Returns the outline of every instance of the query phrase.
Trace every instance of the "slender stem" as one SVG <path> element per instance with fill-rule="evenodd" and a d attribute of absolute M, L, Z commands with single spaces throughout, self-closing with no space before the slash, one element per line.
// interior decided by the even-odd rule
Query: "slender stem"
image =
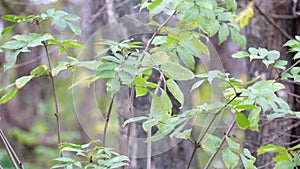
<path fill-rule="evenodd" d="M 222 139 L 220 143 L 217 148 L 216 152 L 212 155 L 204 168 L 204 169 L 208 169 L 210 165 L 214 159 L 224 143 L 226 139 L 226 137 L 228 137 L 233 128 L 235 124 L 235 122 L 236 116 L 231 123 L 230 127 L 228 129 Z"/>
<path fill-rule="evenodd" d="M 132 123 L 129 123 L 127 126 L 127 134 L 126 143 L 124 155 L 128 156 L 129 155 L 128 152 L 129 154 L 130 144 L 130 136 Z M 130 101 L 129 112 L 130 113 L 129 118 L 132 118 L 133 116 L 133 112 L 134 106 L 133 108 L 134 96 L 134 88 L 132 88 L 134 87 L 130 88 L 129 93 L 130 91 L 129 97 Z M 123 168 L 128 168 L 128 166 L 124 166 Z"/>
<path fill-rule="evenodd" d="M 214 115 L 212 119 L 201 137 L 199 137 L 198 141 L 196 141 L 192 144 L 194 144 L 194 149 L 192 154 L 190 158 L 186 169 L 190 169 L 189 168 L 193 159 L 195 155 L 195 151 L 199 148 L 203 139 L 212 125 L 217 116 L 234 100 L 238 97 L 239 97 L 241 93 L 236 93 L 234 97 L 230 100 L 215 114 Z"/>
<path fill-rule="evenodd" d="M 260 8 L 259 6 L 254 3 L 254 6 L 261 15 L 271 24 L 280 32 L 288 39 L 292 39 L 292 37 L 284 30 L 277 24 L 276 23 L 273 19 L 269 18 Z"/>
<path fill-rule="evenodd" d="M 49 54 L 47 45 L 46 44 L 45 42 L 44 45 L 44 46 L 46 54 L 47 59 L 50 72 L 50 77 L 51 81 L 52 91 L 54 99 L 55 109 L 55 114 L 57 126 L 57 131 L 58 145 L 62 144 L 61 143 L 61 132 L 60 115 L 58 102 L 57 93 L 56 95 L 55 79 L 53 75 L 52 74 L 52 69 L 51 62 Z M 61 158 L 63 155 L 61 152 L 60 154 Z"/>
<path fill-rule="evenodd" d="M 19 159 L 17 155 L 7 139 L 3 131 L 2 130 L 1 128 L 0 131 L 0 136 L 2 141 L 9 156 L 15 168 L 16 169 L 21 168 L 19 169 L 23 169 L 23 165 L 21 161 Z"/>
<path fill-rule="evenodd" d="M 281 73 L 282 74 L 286 73 L 290 70 L 296 66 L 300 63 L 300 60 L 298 60 L 298 61 L 288 68 Z M 278 76 L 277 80 L 281 77 L 279 76 Z"/>
<path fill-rule="evenodd" d="M 148 51 L 150 47 L 150 46 L 154 39 L 160 31 L 173 17 L 174 15 L 175 17 L 176 11 L 175 11 L 157 28 L 156 32 L 154 32 L 154 33 L 148 42 L 145 48 L 145 51 Z"/>
<path fill-rule="evenodd" d="M 190 158 L 187 166 L 186 169 L 189 169 L 193 159 L 195 155 L 197 150 L 199 147 L 199 146 L 196 141 L 192 144 L 194 144 L 194 148 L 192 154 Z"/>
<path fill-rule="evenodd" d="M 203 139 L 212 125 L 217 116 L 227 107 L 230 103 L 238 97 L 239 97 L 240 94 L 238 92 L 234 97 L 225 104 L 216 114 L 215 113 L 212 119 L 207 127 L 204 132 L 202 136 L 198 139 L 197 143 L 200 144 Z"/>
<path fill-rule="evenodd" d="M 151 149 L 152 145 L 150 140 L 148 143 L 147 141 L 147 169 L 151 169 L 151 153 L 152 155 Z M 160 80 L 158 81 L 158 85 L 154 92 L 155 95 L 158 95 L 158 92 L 160 88 L 162 81 L 163 78 L 164 80 L 164 76 L 163 73 L 160 73 Z M 153 112 L 154 106 L 154 100 L 152 97 L 150 109 L 150 113 Z M 152 133 L 152 129 L 150 128 L 147 134 L 147 138 L 151 137 Z"/>
<path fill-rule="evenodd" d="M 106 143 L 106 139 L 107 131 L 108 126 L 111 113 L 114 99 L 115 95 L 114 93 L 110 103 L 107 115 L 106 116 L 106 120 L 104 128 L 103 137 L 103 146 L 107 145 L 104 143 Z"/>

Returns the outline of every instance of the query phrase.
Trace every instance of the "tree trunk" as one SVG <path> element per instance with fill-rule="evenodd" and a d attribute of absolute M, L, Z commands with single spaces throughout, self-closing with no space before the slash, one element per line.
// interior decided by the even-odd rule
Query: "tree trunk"
<path fill-rule="evenodd" d="M 291 57 L 287 55 L 287 51 L 282 46 L 284 42 L 288 40 L 287 36 L 266 19 L 266 16 L 270 20 L 274 20 L 275 24 L 288 34 L 291 35 L 293 23 L 291 19 L 278 19 L 271 17 L 277 15 L 291 15 L 291 0 L 272 0 L 270 1 L 256 1 L 255 16 L 249 25 L 246 29 L 246 34 L 248 42 L 248 47 L 262 47 L 271 50 L 278 50 L 281 54 L 281 58 L 287 60 L 291 65 Z M 287 127 L 293 124 L 292 120 L 287 118 L 281 118 L 268 122 L 265 115 L 261 115 L 261 120 L 259 128 L 260 132 L 246 131 L 245 146 L 251 150 L 254 155 L 256 155 L 256 150 L 260 146 L 271 143 L 278 146 L 286 146 L 286 144 L 290 142 L 290 136 L 293 127 Z M 275 79 L 277 76 L 276 72 L 270 71 L 263 65 L 261 61 L 255 61 L 248 64 L 248 75 L 249 79 L 260 75 L 262 79 Z M 267 169 L 275 167 L 272 159 L 275 154 L 268 153 L 257 157 L 256 166 Z M 285 91 L 276 93 L 287 102 L 294 109 L 294 99 L 287 93 L 293 93 L 295 87 L 291 84 L 285 83 L 286 87 Z"/>

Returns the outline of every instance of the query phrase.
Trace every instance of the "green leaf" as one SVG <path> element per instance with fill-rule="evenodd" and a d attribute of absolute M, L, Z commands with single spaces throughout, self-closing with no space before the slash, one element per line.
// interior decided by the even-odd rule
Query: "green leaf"
<path fill-rule="evenodd" d="M 1 48 L 13 50 L 15 49 L 19 49 L 24 47 L 28 44 L 27 43 L 23 41 L 11 40 L 13 41 L 9 41 L 5 43 L 1 46 Z"/>
<path fill-rule="evenodd" d="M 117 92 L 118 90 L 119 92 L 119 90 L 121 86 L 120 87 L 120 82 L 118 78 L 116 77 L 115 77 L 111 79 L 107 82 L 107 91 L 109 94 L 113 94 Z"/>
<path fill-rule="evenodd" d="M 120 60 L 114 56 L 106 56 L 102 57 L 103 60 L 112 61 L 110 62 L 120 63 L 118 64 L 122 63 L 122 60 Z"/>
<path fill-rule="evenodd" d="M 237 4 L 236 0 L 225 0 L 226 6 L 227 9 L 232 11 L 235 12 L 237 8 Z"/>
<path fill-rule="evenodd" d="M 246 48 L 246 40 L 245 36 L 239 34 L 238 30 L 235 29 L 230 27 L 231 37 L 231 38 L 234 43 L 240 44 L 242 48 Z"/>
<path fill-rule="evenodd" d="M 202 147 L 204 151 L 211 153 L 211 154 L 216 152 L 218 147 L 221 142 L 221 139 L 220 138 L 213 135 L 207 134 L 205 137 L 205 138 L 202 144 L 201 143 L 201 147 Z"/>
<path fill-rule="evenodd" d="M 286 65 L 288 64 L 288 61 L 284 60 L 279 60 L 275 62 L 273 66 L 275 68 L 281 69 L 284 70 L 286 69 Z"/>
<path fill-rule="evenodd" d="M 259 124 L 258 124 L 260 117 L 259 117 L 261 110 L 261 108 L 255 108 L 257 109 L 253 109 L 250 113 L 248 117 L 248 120 L 250 124 L 249 128 L 253 131 L 259 131 Z"/>
<path fill-rule="evenodd" d="M 268 52 L 267 55 L 268 60 L 276 60 L 280 58 L 280 52 L 275 50 L 272 50 Z"/>
<path fill-rule="evenodd" d="M 123 166 L 128 166 L 129 164 L 123 162 L 120 162 L 112 164 L 109 168 L 114 169 L 115 168 L 119 168 Z"/>
<path fill-rule="evenodd" d="M 43 75 L 47 72 L 48 68 L 46 65 L 41 65 L 37 67 L 30 72 L 30 75 L 35 76 L 39 75 Z"/>
<path fill-rule="evenodd" d="M 51 74 L 54 78 L 56 76 L 62 71 L 68 69 L 68 67 L 69 63 L 65 61 L 59 61 L 57 66 L 52 69 Z"/>
<path fill-rule="evenodd" d="M 5 103 L 14 97 L 18 91 L 18 89 L 15 89 L 11 90 L 11 91 L 7 93 L 3 96 L 0 98 L 0 105 Z"/>
<path fill-rule="evenodd" d="M 187 80 L 192 79 L 194 78 L 194 74 L 188 69 L 182 66 L 177 63 L 171 62 L 169 61 L 161 66 L 161 70 L 165 73 L 170 77 L 174 79 L 175 80 Z"/>
<path fill-rule="evenodd" d="M 181 105 L 183 105 L 184 101 L 184 95 L 181 90 L 179 86 L 177 84 L 173 79 L 168 79 L 166 83 L 166 84 L 168 88 L 168 89 L 173 96 L 178 100 Z"/>
<path fill-rule="evenodd" d="M 224 12 L 220 13 L 220 15 L 218 16 L 218 20 L 221 21 L 227 21 L 232 22 L 234 17 L 234 15 L 230 12 Z"/>
<path fill-rule="evenodd" d="M 100 78 L 112 78 L 116 76 L 114 75 L 116 75 L 114 70 L 104 70 L 106 71 L 101 71 L 97 72 L 97 76 Z"/>
<path fill-rule="evenodd" d="M 193 46 L 194 45 L 196 48 L 197 49 L 201 52 L 207 55 L 208 56 L 210 56 L 210 52 L 207 46 L 199 39 L 195 37 L 192 39 Z"/>
<path fill-rule="evenodd" d="M 244 152 L 240 154 L 241 160 L 243 164 L 245 169 L 257 169 L 254 165 L 254 164 L 256 160 L 256 158 L 252 156 L 249 150 L 244 148 L 243 151 Z"/>
<path fill-rule="evenodd" d="M 130 74 L 135 75 L 139 73 L 139 69 L 132 65 L 124 64 L 122 65 L 122 69 L 126 72 Z"/>
<path fill-rule="evenodd" d="M 66 162 L 70 163 L 71 161 L 71 163 L 76 161 L 75 160 L 69 157 L 61 157 L 53 159 L 55 161 Z"/>
<path fill-rule="evenodd" d="M 174 135 L 176 137 L 174 138 L 183 139 L 189 139 L 191 135 L 192 131 L 192 129 L 189 129 L 185 130 L 183 132 L 179 132 Z"/>
<path fill-rule="evenodd" d="M 75 33 L 77 35 L 81 35 L 81 29 L 78 25 L 71 22 L 67 22 L 68 25 L 74 34 Z"/>
<path fill-rule="evenodd" d="M 113 70 L 118 67 L 118 64 L 117 64 L 113 62 L 105 62 L 101 64 L 100 64 L 98 68 L 98 71 Z"/>
<path fill-rule="evenodd" d="M 297 154 L 294 159 L 294 163 L 298 166 L 300 165 L 300 154 Z"/>
<path fill-rule="evenodd" d="M 219 29 L 219 33 L 218 36 L 219 40 L 219 44 L 223 43 L 225 41 L 229 35 L 230 34 L 229 29 L 227 24 L 223 23 L 222 23 Z"/>
<path fill-rule="evenodd" d="M 293 169 L 295 167 L 293 162 L 292 161 L 284 160 L 286 161 L 281 161 L 276 163 L 274 169 Z"/>
<path fill-rule="evenodd" d="M 132 78 L 128 73 L 124 72 L 118 72 L 118 77 L 119 75 L 120 80 L 123 84 L 130 85 L 130 83 L 131 83 L 133 79 Z"/>
<path fill-rule="evenodd" d="M 191 92 L 202 85 L 206 80 L 207 79 L 203 79 L 201 80 L 200 80 L 193 84 L 192 88 L 191 86 L 191 91 L 189 92 Z"/>
<path fill-rule="evenodd" d="M 21 50 L 17 50 L 13 52 L 8 55 L 8 60 L 9 58 L 8 63 L 7 62 L 4 66 L 4 71 L 6 71 L 14 66 L 16 62 L 17 58 L 17 57 L 21 52 Z"/>
<path fill-rule="evenodd" d="M 226 137 L 226 141 L 228 145 L 231 150 L 236 150 L 240 149 L 240 144 L 237 143 L 229 137 L 227 135 Z"/>
<path fill-rule="evenodd" d="M 194 69 L 195 67 L 195 62 L 193 54 L 190 49 L 188 49 L 182 46 L 178 46 L 176 49 L 179 56 L 185 65 L 187 65 L 189 68 Z"/>
<path fill-rule="evenodd" d="M 300 57 L 300 52 L 298 52 L 293 56 L 293 60 L 299 59 Z"/>
<path fill-rule="evenodd" d="M 148 8 L 150 11 L 154 9 L 156 7 L 162 3 L 162 0 L 154 0 L 148 7 Z"/>
<path fill-rule="evenodd" d="M 63 18 L 63 19 L 71 21 L 75 21 L 80 19 L 80 17 L 74 14 L 66 14 L 68 15 L 64 15 Z"/>
<path fill-rule="evenodd" d="M 149 57 L 146 58 L 150 60 L 148 61 L 152 64 L 150 65 L 161 65 L 169 61 L 169 57 L 170 58 L 168 54 L 167 53 L 162 51 L 159 51 L 154 53 Z M 148 60 L 144 61 L 147 62 L 147 61 Z"/>
<path fill-rule="evenodd" d="M 136 86 L 135 89 L 136 93 L 136 97 L 144 96 L 148 93 L 148 89 L 145 87 L 140 86 Z"/>
<path fill-rule="evenodd" d="M 291 72 L 292 75 L 296 75 L 300 74 L 300 67 L 293 67 L 290 72 Z"/>
<path fill-rule="evenodd" d="M 236 114 L 236 122 L 239 127 L 243 130 L 247 129 L 250 125 L 250 123 L 247 117 L 242 113 L 237 111 Z"/>
<path fill-rule="evenodd" d="M 42 46 L 44 41 L 51 40 L 49 39 L 54 39 L 52 35 L 50 34 L 45 34 L 43 35 L 32 33 L 28 35 L 30 39 L 31 40 L 27 42 L 29 42 L 27 45 L 27 47 L 31 47 Z"/>
<path fill-rule="evenodd" d="M 145 132 L 149 131 L 150 128 L 158 124 L 159 120 L 161 116 L 155 116 L 154 118 L 150 119 L 149 119 L 142 124 L 142 129 L 143 127 L 144 131 L 147 131 Z"/>
<path fill-rule="evenodd" d="M 294 39 L 288 41 L 282 46 L 291 46 L 295 45 L 300 44 L 300 42 Z"/>
<path fill-rule="evenodd" d="M 223 149 L 222 152 L 222 158 L 224 163 L 227 168 L 232 169 L 236 167 L 238 165 L 239 161 L 239 157 L 234 153 L 227 147 Z"/>
<path fill-rule="evenodd" d="M 136 122 L 144 120 L 147 120 L 149 118 L 145 116 L 137 116 L 139 117 L 134 117 L 127 120 L 123 123 L 123 127 L 125 127 L 127 124 Z"/>
<path fill-rule="evenodd" d="M 241 58 L 248 57 L 251 55 L 247 52 L 243 51 L 240 51 L 232 55 L 233 58 Z"/>
<path fill-rule="evenodd" d="M 214 20 L 211 26 L 210 32 L 209 33 L 209 37 L 214 37 L 212 36 L 216 35 L 216 32 L 217 34 L 220 28 L 220 24 L 218 20 Z"/>
<path fill-rule="evenodd" d="M 18 90 L 19 89 L 20 89 L 24 86 L 33 78 L 35 77 L 31 75 L 28 76 L 23 76 L 17 79 L 16 78 L 15 84 Z"/>
<path fill-rule="evenodd" d="M 273 51 L 268 51 L 268 50 L 264 48 L 260 48 L 259 46 L 258 51 L 258 55 L 261 55 L 259 56 L 264 57 L 268 55 L 272 56 L 273 55 L 275 54 L 276 55 Z M 268 60 L 272 60 L 274 59 L 270 59 Z M 269 57 L 271 58 L 273 57 Z"/>
<path fill-rule="evenodd" d="M 257 154 L 260 155 L 266 153 L 274 152 L 278 152 L 283 149 L 284 151 L 284 148 L 279 146 L 276 146 L 272 144 L 269 144 L 262 146 L 257 149 Z"/>
<path fill-rule="evenodd" d="M 164 126 L 162 127 L 152 136 L 147 138 L 146 141 L 146 142 L 150 142 L 159 140 L 163 138 L 165 136 L 170 133 L 174 130 L 174 126 L 170 124 L 164 124 L 166 125 L 162 125 Z"/>
<path fill-rule="evenodd" d="M 157 36 L 153 39 L 152 44 L 156 46 L 160 45 L 165 44 L 167 40 L 167 36 Z"/>
<path fill-rule="evenodd" d="M 8 26 L 3 29 L 1 33 L 2 36 L 6 34 L 12 30 L 15 26 L 15 24 Z"/>

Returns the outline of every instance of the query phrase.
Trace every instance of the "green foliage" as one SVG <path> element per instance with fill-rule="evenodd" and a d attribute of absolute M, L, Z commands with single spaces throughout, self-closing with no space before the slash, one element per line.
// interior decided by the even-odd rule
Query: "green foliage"
<path fill-rule="evenodd" d="M 264 154 L 267 153 L 274 153 L 278 154 L 272 159 L 276 162 L 275 167 L 276 169 L 283 168 L 293 168 L 298 165 L 299 165 L 299 153 L 298 153 L 294 150 L 297 150 L 300 146 L 298 145 L 293 147 L 287 148 L 286 148 L 282 146 L 276 146 L 272 144 L 266 144 L 268 145 L 261 146 L 257 151 L 258 155 Z"/>
<path fill-rule="evenodd" d="M 94 61 L 78 61 L 68 49 L 80 49 L 84 47 L 73 40 L 57 40 L 54 35 L 47 33 L 33 33 L 13 35 L 11 39 L 0 46 L 0 52 L 6 52 L 9 61 L 4 65 L 4 72 L 13 67 L 21 53 L 30 53 L 31 48 L 43 47 L 46 51 L 48 60 L 48 47 L 59 47 L 59 53 L 68 55 L 67 59 L 56 62 L 53 67 L 44 65 L 38 66 L 25 76 L 19 77 L 11 84 L 0 89 L 1 93 L 0 104 L 4 104 L 15 96 L 19 90 L 29 83 L 32 79 L 42 76 L 50 76 L 52 80 L 61 72 L 79 67 L 85 68 L 94 72 L 94 74 L 85 78 L 91 83 L 101 79 L 106 79 L 106 89 L 109 94 L 115 94 L 124 86 L 134 89 L 136 98 L 149 94 L 152 98 L 150 112 L 149 114 L 128 119 L 123 124 L 123 128 L 130 123 L 142 122 L 142 127 L 147 133 L 154 126 L 159 129 L 145 140 L 148 142 L 160 140 L 167 136 L 174 138 L 191 140 L 196 149 L 200 148 L 213 155 L 220 152 L 224 165 L 228 168 L 236 168 L 240 161 L 246 169 L 255 169 L 254 163 L 256 159 L 248 149 L 244 149 L 238 142 L 229 136 L 230 128 L 222 138 L 209 132 L 210 127 L 221 113 L 230 111 L 235 114 L 235 123 L 243 130 L 248 129 L 259 132 L 259 124 L 261 115 L 266 115 L 269 121 L 289 115 L 300 117 L 300 113 L 292 111 L 287 103 L 275 94 L 286 87 L 277 80 L 270 79 L 262 80 L 258 77 L 245 83 L 240 80 L 218 70 L 211 70 L 198 74 L 194 72 L 197 64 L 195 58 L 202 58 L 211 54 L 208 46 L 209 38 L 217 36 L 221 45 L 229 36 L 233 42 L 238 43 L 244 48 L 246 47 L 246 38 L 239 33 L 240 28 L 236 21 L 242 27 L 248 24 L 249 20 L 253 15 L 252 2 L 236 17 L 237 4 L 235 0 L 226 0 L 221 2 L 214 0 L 187 0 L 183 1 L 163 0 L 143 0 L 139 10 L 148 9 L 152 18 L 161 13 L 166 13 L 169 17 L 162 25 L 150 20 L 149 25 L 158 25 L 157 31 L 150 40 L 151 45 L 126 39 L 120 42 L 109 40 L 101 40 L 96 44 L 101 46 L 101 50 L 96 55 Z M 99 146 L 93 141 L 84 145 L 69 143 L 61 144 L 60 149 L 66 156 L 53 159 L 57 163 L 51 168 L 117 168 L 128 165 L 128 158 L 109 148 Z M 23 22 L 33 24 L 39 27 L 47 20 L 51 20 L 52 24 L 59 25 L 62 31 L 67 27 L 77 35 L 81 35 L 81 28 L 73 22 L 80 19 L 77 15 L 49 8 L 44 14 L 27 16 L 3 15 L 2 19 L 14 23 L 2 30 L 1 35 L 6 35 L 14 28 L 17 23 Z M 233 55 L 234 58 L 249 58 L 250 62 L 254 60 L 260 61 L 269 69 L 274 69 L 278 74 L 279 80 L 291 79 L 295 82 L 300 82 L 300 68 L 294 66 L 287 68 L 288 62 L 280 59 L 280 55 L 278 51 L 261 48 L 249 48 L 248 51 L 240 51 Z M 178 82 L 187 80 L 197 80 L 189 90 L 193 91 L 202 87 L 203 83 L 211 86 L 218 82 L 217 87 L 224 89 L 222 101 L 197 105 L 178 114 L 172 113 L 173 107 L 172 98 L 179 102 L 182 108 L 185 103 L 184 93 Z M 269 144 L 258 148 L 258 154 L 271 153 L 279 154 L 273 159 L 276 163 L 275 168 L 290 168 L 300 164 L 300 157 L 296 151 L 299 147 L 286 148 Z M 201 139 L 195 140 L 191 136 L 195 128 L 188 125 L 190 121 L 197 119 L 198 115 L 208 115 L 212 117 Z M 297 52 L 293 58 L 295 60 L 300 58 L 300 37 L 296 35 L 295 40 L 290 40 L 283 45 L 290 47 L 290 52 Z M 17 139 L 28 145 L 37 144 L 29 135 L 19 134 L 20 130 L 12 130 L 13 135 L 18 135 Z M 175 17 L 178 21 L 177 25 L 168 26 L 166 22 Z M 72 87 L 82 82 L 78 81 L 71 86 Z"/>
<path fill-rule="evenodd" d="M 293 57 L 293 60 L 299 59 L 300 57 L 300 36 L 295 36 L 295 39 L 292 39 L 286 42 L 283 46 L 286 46 L 290 48 L 289 51 L 289 52 L 296 53 Z"/>
<path fill-rule="evenodd" d="M 85 168 L 83 169 L 94 168 L 109 169 L 118 168 L 123 166 L 127 166 L 129 161 L 128 157 L 121 155 L 120 155 L 112 149 L 110 148 L 103 147 L 96 145 L 100 142 L 96 141 L 92 141 L 86 144 L 80 145 L 72 143 L 63 143 L 60 147 L 60 151 L 62 152 L 66 152 L 70 153 L 70 156 L 66 157 L 61 157 L 53 159 L 58 163 L 51 167 L 51 169 L 64 167 L 69 169 L 78 168 Z"/>

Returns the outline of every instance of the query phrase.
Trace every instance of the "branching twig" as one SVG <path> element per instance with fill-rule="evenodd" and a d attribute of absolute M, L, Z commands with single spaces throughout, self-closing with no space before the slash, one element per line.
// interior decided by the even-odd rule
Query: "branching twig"
<path fill-rule="evenodd" d="M 274 20 L 270 18 L 261 10 L 259 6 L 257 6 L 254 2 L 254 6 L 261 15 L 271 24 L 288 39 L 293 39 L 293 37 L 292 37 L 284 30 L 277 24 L 276 24 Z"/>
<path fill-rule="evenodd" d="M 300 60 L 298 60 L 298 61 L 288 68 L 281 73 L 282 74 L 286 73 L 290 70 L 296 66 L 300 63 Z M 279 75 L 276 80 L 277 80 L 281 77 Z"/>
<path fill-rule="evenodd" d="M 200 144 L 203 139 L 212 125 L 217 116 L 233 101 L 238 97 L 239 97 L 240 93 L 237 93 L 234 97 L 225 104 L 219 111 L 215 114 L 214 115 L 208 126 L 205 130 L 202 136 L 198 139 L 197 143 L 198 143 Z"/>
<path fill-rule="evenodd" d="M 112 99 L 113 100 L 111 100 L 108 111 L 106 116 L 106 120 L 104 128 L 103 137 L 103 145 L 105 148 L 106 143 L 105 145 L 106 141 L 105 143 L 106 140 L 107 130 L 110 117 L 112 109 L 114 99 L 115 95 L 114 93 Z"/>
<path fill-rule="evenodd" d="M 200 146 L 203 139 L 207 133 L 208 131 L 211 127 L 216 118 L 228 105 L 238 97 L 242 94 L 240 93 L 236 93 L 234 97 L 227 102 L 216 114 L 215 113 L 212 119 L 201 137 L 200 136 L 197 142 L 196 140 L 194 144 L 194 148 L 193 152 L 197 150 Z M 189 168 L 191 164 L 191 162 L 195 155 L 195 153 L 192 153 L 191 158 L 190 156 L 189 162 L 186 169 L 190 169 Z"/>
<path fill-rule="evenodd" d="M 223 145 L 225 141 L 227 136 L 229 136 L 229 135 L 233 128 L 235 124 L 235 120 L 236 116 L 231 123 L 230 127 L 228 129 L 222 139 L 220 143 L 217 148 L 216 152 L 211 156 L 210 157 L 210 158 L 207 163 L 205 167 L 204 168 L 204 169 L 208 169 L 210 165 L 219 151 L 222 147 L 222 145 Z"/>
<path fill-rule="evenodd" d="M 145 49 L 145 51 L 148 51 L 150 46 L 154 39 L 160 31 L 173 17 L 174 15 L 175 17 L 176 11 L 174 11 L 163 23 L 159 26 L 150 39 L 147 43 Z"/>

